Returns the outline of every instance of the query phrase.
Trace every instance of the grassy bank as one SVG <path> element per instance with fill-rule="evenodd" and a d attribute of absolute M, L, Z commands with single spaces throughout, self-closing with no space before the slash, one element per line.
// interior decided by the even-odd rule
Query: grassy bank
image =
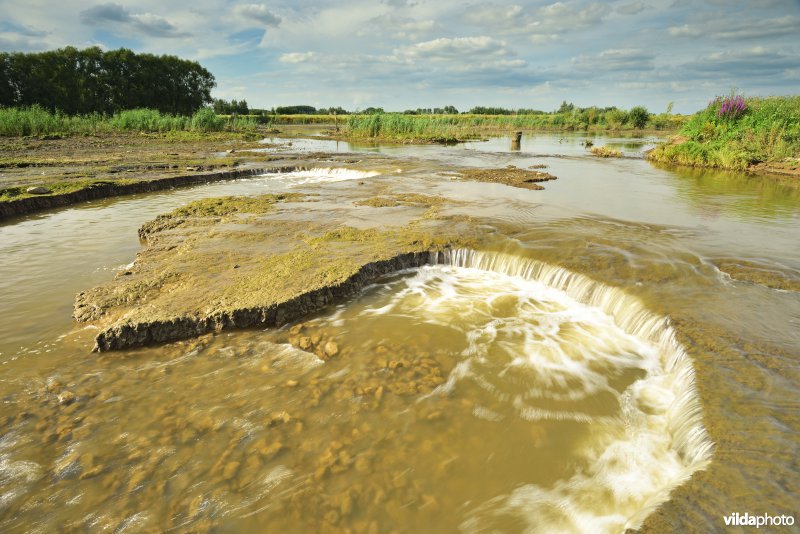
<path fill-rule="evenodd" d="M 249 118 L 228 118 L 216 115 L 212 110 L 204 108 L 189 116 L 163 114 L 155 110 L 147 109 L 139 109 L 123 111 L 110 116 L 100 114 L 76 115 L 68 115 L 58 112 L 52 113 L 38 106 L 34 106 L 27 108 L 0 108 L 0 136 L 91 135 L 116 132 L 172 132 L 179 131 L 212 132 L 228 130 L 250 130 L 256 128 L 256 122 Z"/>
<path fill-rule="evenodd" d="M 454 114 L 450 115 L 416 115 L 393 113 L 348 116 L 345 133 L 352 137 L 431 141 L 455 141 L 478 137 L 492 131 L 537 130 L 568 131 L 633 131 L 647 129 L 675 131 L 685 123 L 687 117 L 663 113 L 656 115 L 646 113 L 637 118 L 632 112 L 616 109 L 605 111 L 591 109 L 564 113 L 552 113 L 501 115 Z"/>
<path fill-rule="evenodd" d="M 757 98 L 745 98 L 732 95 L 715 99 L 704 110 L 697 113 L 683 126 L 678 137 L 650 152 L 648 158 L 658 162 L 739 170 L 743 170 L 758 163 L 781 163 L 800 156 L 800 96 Z"/>

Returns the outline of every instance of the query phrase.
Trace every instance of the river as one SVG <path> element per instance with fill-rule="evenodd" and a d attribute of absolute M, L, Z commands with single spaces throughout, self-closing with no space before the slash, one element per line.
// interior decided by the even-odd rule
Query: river
<path fill-rule="evenodd" d="M 626 157 L 601 159 L 589 155 L 577 134 L 526 134 L 518 151 L 503 137 L 451 146 L 361 146 L 327 140 L 299 139 L 276 151 L 378 152 L 385 158 L 373 172 L 315 170 L 234 180 L 169 191 L 95 201 L 0 223 L 0 399 L 0 531 L 106 530 L 253 531 L 337 530 L 359 532 L 465 531 L 619 531 L 644 524 L 654 529 L 718 530 L 729 513 L 796 514 L 800 484 L 797 436 L 800 420 L 800 189 L 770 179 L 708 170 L 656 168 L 641 157 L 656 139 L 594 137 L 591 141 L 621 149 Z M 289 191 L 309 192 L 337 202 L 357 195 L 357 181 L 378 181 L 401 191 L 440 195 L 456 201 L 449 211 L 481 218 L 493 237 L 487 251 L 456 251 L 432 265 L 390 276 L 355 298 L 290 329 L 229 332 L 157 347 L 103 354 L 91 353 L 94 331 L 71 322 L 74 294 L 113 277 L 141 248 L 136 229 L 155 216 L 202 197 Z M 499 168 L 541 165 L 558 178 L 537 191 L 450 179 L 452 166 Z M 340 356 L 327 362 L 294 347 L 299 343 L 323 345 L 334 341 Z M 351 208 L 362 224 L 375 224 L 374 207 Z"/>

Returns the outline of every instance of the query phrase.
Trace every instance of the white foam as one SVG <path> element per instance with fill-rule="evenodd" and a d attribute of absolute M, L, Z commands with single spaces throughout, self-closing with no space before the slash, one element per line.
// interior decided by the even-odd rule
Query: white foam
<path fill-rule="evenodd" d="M 276 344 L 268 342 L 259 342 L 257 348 L 259 353 L 264 354 L 269 354 L 272 360 L 271 364 L 273 368 L 282 372 L 289 370 L 294 370 L 302 372 L 307 371 L 324 363 L 325 362 L 312 353 L 297 348 L 288 343 Z"/>
<path fill-rule="evenodd" d="M 379 172 L 371 171 L 362 171 L 344 168 L 316 168 L 312 169 L 285 173 L 270 173 L 259 176 L 263 179 L 267 179 L 268 182 L 272 184 L 279 182 L 288 186 L 299 186 L 312 184 L 337 182 L 370 178 L 381 175 Z"/>
<path fill-rule="evenodd" d="M 478 269 L 438 265 L 419 268 L 413 277 L 405 279 L 403 288 L 395 293 L 386 305 L 365 311 L 367 315 L 412 314 L 427 322 L 460 330 L 469 342 L 460 368 L 441 389 L 451 391 L 457 381 L 468 375 L 483 388 L 499 396 L 512 389 L 509 382 L 525 384 L 524 399 L 581 400 L 604 391 L 616 393 L 609 385 L 607 377 L 609 369 L 648 369 L 657 366 L 658 352 L 655 347 L 625 332 L 615 324 L 613 318 L 598 309 L 581 304 L 562 292 L 536 281 Z M 493 368 L 494 376 L 480 376 L 480 368 Z"/>

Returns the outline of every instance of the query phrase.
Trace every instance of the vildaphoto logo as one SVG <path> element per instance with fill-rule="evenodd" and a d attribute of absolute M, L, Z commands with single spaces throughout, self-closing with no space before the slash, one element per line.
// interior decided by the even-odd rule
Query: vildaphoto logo
<path fill-rule="evenodd" d="M 793 526 L 795 522 L 794 516 L 788 515 L 778 515 L 772 516 L 768 514 L 756 515 L 752 515 L 746 512 L 742 514 L 737 512 L 723 517 L 726 526 L 752 526 L 758 528 L 765 526 Z"/>

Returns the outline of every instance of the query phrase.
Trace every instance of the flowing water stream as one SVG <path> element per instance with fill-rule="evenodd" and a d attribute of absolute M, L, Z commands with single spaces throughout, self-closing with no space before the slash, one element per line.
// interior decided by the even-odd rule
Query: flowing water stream
<path fill-rule="evenodd" d="M 522 151 L 511 151 L 506 137 L 451 147 L 359 147 L 318 140 L 294 140 L 291 150 L 370 150 L 398 160 L 369 171 L 317 170 L 242 179 L 171 191 L 104 200 L 0 224 L 0 400 L 0 531 L 263 531 L 442 532 L 617 532 L 640 525 L 652 511 L 655 529 L 721 530 L 729 513 L 797 514 L 800 481 L 797 434 L 800 429 L 800 190 L 773 181 L 729 173 L 654 168 L 639 157 L 652 140 L 594 139 L 595 144 L 618 144 L 628 158 L 602 161 L 586 155 L 579 136 L 541 135 L 523 137 Z M 444 196 L 458 201 L 446 210 L 484 218 L 494 240 L 487 250 L 433 255 L 429 266 L 394 274 L 365 289 L 358 298 L 284 329 L 229 332 L 162 346 L 99 355 L 90 352 L 94 330 L 74 326 L 70 319 L 73 294 L 111 278 L 140 248 L 135 229 L 155 216 L 199 197 L 292 190 L 320 195 L 308 210 L 346 223 L 379 226 L 404 210 L 351 205 L 371 185 Z M 559 177 L 540 192 L 449 179 L 451 166 L 504 167 L 538 164 Z M 324 362 L 313 351 L 332 342 L 338 357 Z M 422 163 L 404 167 L 405 157 Z"/>

